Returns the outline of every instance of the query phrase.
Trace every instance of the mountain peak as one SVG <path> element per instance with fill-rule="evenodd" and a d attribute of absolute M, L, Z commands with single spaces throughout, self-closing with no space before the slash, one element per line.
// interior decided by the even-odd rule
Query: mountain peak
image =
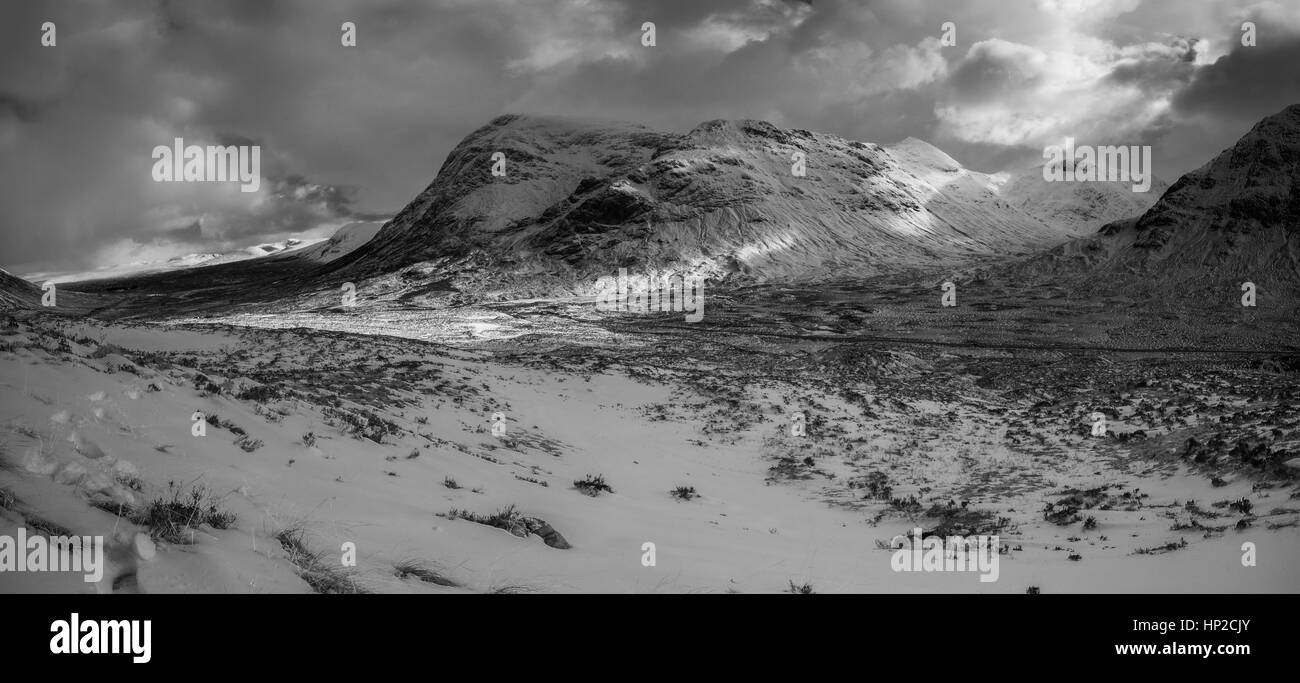
<path fill-rule="evenodd" d="M 806 130 L 781 128 L 767 121 L 752 119 L 715 119 L 701 123 L 687 134 L 688 139 L 702 141 L 737 141 L 757 139 L 765 139 L 779 144 L 792 145 L 797 140 L 811 141 L 815 139 L 814 134 Z"/>
<path fill-rule="evenodd" d="M 534 135 L 569 135 L 592 130 L 649 131 L 647 127 L 642 124 L 591 117 L 529 113 L 507 113 L 496 117 L 470 135 L 466 139 L 495 132 L 506 131 L 524 132 Z"/>
<path fill-rule="evenodd" d="M 907 157 L 932 169 L 953 172 L 964 169 L 961 164 L 937 147 L 921 139 L 910 136 L 901 141 L 885 148 L 892 153 Z"/>

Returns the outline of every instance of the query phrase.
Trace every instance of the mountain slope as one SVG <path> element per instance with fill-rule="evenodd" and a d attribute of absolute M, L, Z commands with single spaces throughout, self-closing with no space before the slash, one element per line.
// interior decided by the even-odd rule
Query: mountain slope
<path fill-rule="evenodd" d="M 1060 243 L 1079 233 L 1080 227 L 1049 222 L 1012 205 L 998 193 L 1006 177 L 969 171 L 933 146 L 912 138 L 889 148 L 801 130 L 786 130 L 761 121 L 707 121 L 685 135 L 657 132 L 638 125 L 579 121 L 565 118 L 506 115 L 470 134 L 448 157 L 435 180 L 364 247 L 339 260 L 333 277 L 348 279 L 387 273 L 420 261 L 477 256 L 475 261 L 520 280 L 543 275 L 579 280 L 608 274 L 618 267 L 683 269 L 716 276 L 728 274 L 760 280 L 862 276 L 953 263 L 978 257 L 1028 253 Z M 491 174 L 495 152 L 506 154 L 506 177 Z M 806 176 L 800 177 L 791 170 L 798 152 L 806 158 Z"/>
<path fill-rule="evenodd" d="M 1233 288 L 1244 280 L 1286 291 L 1300 288 L 1300 105 L 1293 105 L 1261 121 L 1230 148 L 1174 183 L 1151 208 L 1136 218 L 1109 223 L 1094 237 L 1066 244 L 1020 266 L 1020 270 L 1037 276 L 1083 277 L 1083 281 L 1110 287 L 1141 287 L 1151 291 L 1188 293 Z"/>
<path fill-rule="evenodd" d="M 384 223 L 373 221 L 348 223 L 338 228 L 330 238 L 292 251 L 291 254 L 296 258 L 322 263 L 327 263 L 345 255 L 364 245 L 377 234 Z"/>
<path fill-rule="evenodd" d="M 12 275 L 0 268 L 0 310 L 7 310 L 39 307 L 42 291 L 32 283 Z"/>
<path fill-rule="evenodd" d="M 1049 182 L 1043 179 L 1043 166 L 1035 166 L 1017 174 L 1010 174 L 1001 191 L 1001 195 L 1010 205 L 1035 217 L 1046 224 L 1059 226 L 1067 230 L 1074 236 L 1087 236 L 1097 232 L 1100 227 L 1111 222 L 1141 215 L 1152 206 L 1170 185 L 1155 177 L 1146 193 L 1133 192 L 1129 181 L 1065 182 Z"/>

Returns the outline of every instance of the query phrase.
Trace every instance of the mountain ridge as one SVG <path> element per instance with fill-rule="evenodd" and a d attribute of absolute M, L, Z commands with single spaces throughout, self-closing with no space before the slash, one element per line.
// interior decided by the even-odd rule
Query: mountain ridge
<path fill-rule="evenodd" d="M 900 272 L 990 256 L 1027 255 L 1100 226 L 1047 221 L 999 196 L 1006 177 L 968 170 L 935 146 L 914 137 L 886 147 L 749 119 L 705 121 L 685 134 L 658 132 L 641 125 L 513 114 L 502 116 L 469 134 L 449 155 L 434 180 L 365 246 L 335 264 L 338 278 L 374 276 L 422 261 L 482 254 L 480 261 L 524 280 L 531 274 L 559 275 L 574 280 L 595 278 L 619 267 L 682 270 L 713 277 L 760 280 L 819 280 Z M 506 154 L 506 176 L 492 177 L 493 154 Z M 802 153 L 807 175 L 795 175 L 796 153 Z"/>

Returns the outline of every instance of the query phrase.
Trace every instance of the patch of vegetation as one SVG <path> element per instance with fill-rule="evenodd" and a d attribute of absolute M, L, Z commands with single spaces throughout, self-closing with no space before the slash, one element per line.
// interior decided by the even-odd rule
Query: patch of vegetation
<path fill-rule="evenodd" d="M 449 476 L 445 476 L 443 483 L 444 487 L 448 488 L 453 490 L 461 488 L 455 479 Z"/>
<path fill-rule="evenodd" d="M 227 420 L 223 420 L 217 414 L 207 414 L 204 419 L 209 425 L 225 429 L 239 437 L 245 436 L 247 433 L 244 429 Z"/>
<path fill-rule="evenodd" d="M 782 456 L 777 459 L 775 464 L 769 467 L 769 478 L 773 480 L 787 479 L 792 480 L 804 480 L 811 479 L 813 474 L 807 470 L 814 466 L 815 462 L 811 457 L 806 457 L 801 461 L 791 456 Z"/>
<path fill-rule="evenodd" d="M 258 385 L 251 385 L 243 387 L 235 396 L 236 399 L 264 403 L 282 398 L 282 392 L 273 385 L 260 384 Z"/>
<path fill-rule="evenodd" d="M 211 394 L 220 394 L 221 390 L 219 386 L 214 383 L 204 373 L 197 373 L 193 379 L 193 385 L 196 390 L 202 393 Z"/>
<path fill-rule="evenodd" d="M 364 594 L 368 592 L 355 581 L 352 571 L 327 559 L 324 553 L 312 552 L 309 548 L 305 530 L 300 527 L 295 527 L 280 531 L 275 537 L 287 554 L 297 573 L 315 592 L 323 594 Z"/>
<path fill-rule="evenodd" d="M 1185 548 L 1188 544 L 1185 539 L 1181 538 L 1176 542 L 1172 542 L 1159 546 L 1148 548 L 1140 548 L 1134 551 L 1137 554 L 1149 555 L 1152 554 L 1161 554 L 1174 551 Z"/>
<path fill-rule="evenodd" d="M 1065 526 L 1073 524 L 1081 519 L 1078 506 L 1060 502 L 1054 503 L 1048 502 L 1043 511 L 1043 517 L 1048 522 L 1060 526 Z"/>
<path fill-rule="evenodd" d="M 801 594 L 805 595 L 812 594 L 816 594 L 811 583 L 805 582 L 801 584 L 797 584 L 792 580 L 788 580 L 789 585 L 786 592 L 793 594 Z"/>
<path fill-rule="evenodd" d="M 255 451 L 263 446 L 263 441 L 251 438 L 246 435 L 242 435 L 235 440 L 233 443 L 246 452 L 250 453 Z"/>
<path fill-rule="evenodd" d="M 25 515 L 25 523 L 27 527 L 35 531 L 39 534 L 49 537 L 64 536 L 70 536 L 74 535 L 72 531 L 61 525 L 46 519 L 33 515 Z"/>
<path fill-rule="evenodd" d="M 539 536 L 547 546 L 558 549 L 568 549 L 572 547 L 562 535 L 547 523 L 539 518 L 525 516 L 516 509 L 514 505 L 510 505 L 491 515 L 480 515 L 469 511 L 453 509 L 443 516 L 449 519 L 463 519 L 477 523 L 502 529 L 515 536 L 525 537 L 531 534 Z"/>
<path fill-rule="evenodd" d="M 81 338 L 73 338 L 73 340 L 83 345 L 88 345 L 95 344 L 98 346 L 87 357 L 91 359 L 100 359 L 113 354 L 120 355 L 125 357 L 128 352 L 123 348 L 114 344 L 110 343 L 97 342 L 88 338 L 83 337 Z"/>
<path fill-rule="evenodd" d="M 592 475 L 588 474 L 584 479 L 575 481 L 573 483 L 574 488 L 587 495 L 594 497 L 600 495 L 601 492 L 613 493 L 614 491 L 606 482 L 603 475 Z"/>
<path fill-rule="evenodd" d="M 223 509 L 219 501 L 206 486 L 193 486 L 187 494 L 176 482 L 169 482 L 169 495 L 155 499 L 144 505 L 129 511 L 127 517 L 133 522 L 150 530 L 150 535 L 156 539 L 178 544 L 193 543 L 194 530 L 205 524 L 214 529 L 228 529 L 236 522 L 236 515 Z"/>
<path fill-rule="evenodd" d="M 327 423 L 340 429 L 357 438 L 363 438 L 382 444 L 387 437 L 400 435 L 403 431 L 401 427 L 390 421 L 367 409 L 361 409 L 355 412 L 329 406 L 324 406 L 322 412 Z"/>
<path fill-rule="evenodd" d="M 529 586 L 512 584 L 505 584 L 491 587 L 488 592 L 490 594 L 524 594 L 537 592 L 535 588 Z"/>
<path fill-rule="evenodd" d="M 461 519 L 505 530 L 513 535 L 520 536 L 527 536 L 529 532 L 528 526 L 522 514 L 511 504 L 490 515 L 482 515 L 466 510 L 451 509 L 445 516 L 449 519 Z"/>
<path fill-rule="evenodd" d="M 920 501 L 913 495 L 909 495 L 906 499 L 895 497 L 890 499 L 889 504 L 890 508 L 901 513 L 909 515 L 914 515 L 918 514 L 922 511 L 923 507 Z"/>
<path fill-rule="evenodd" d="M 689 501 L 700 496 L 699 495 L 694 487 L 692 486 L 679 485 L 670 491 L 670 496 L 679 501 Z"/>
<path fill-rule="evenodd" d="M 924 516 L 937 518 L 938 522 L 934 529 L 923 533 L 923 537 L 932 535 L 944 538 L 951 536 L 959 536 L 964 537 L 982 535 L 994 535 L 1007 528 L 1010 523 L 1010 518 L 1000 517 L 989 511 L 968 508 L 965 503 L 958 505 L 950 501 L 944 505 L 932 505 Z"/>
<path fill-rule="evenodd" d="M 1253 503 L 1247 498 L 1243 497 L 1243 498 L 1228 503 L 1227 507 L 1231 510 L 1238 512 L 1245 515 L 1252 515 Z"/>
<path fill-rule="evenodd" d="M 137 474 L 130 472 L 115 472 L 113 477 L 115 481 L 131 491 L 140 492 L 144 490 L 145 483 Z"/>
<path fill-rule="evenodd" d="M 859 487 L 867 490 L 863 498 L 881 500 L 889 500 L 892 496 L 892 488 L 885 473 L 878 471 L 871 471 L 865 476 L 861 482 L 851 482 L 850 488 Z"/>
<path fill-rule="evenodd" d="M 409 559 L 397 563 L 394 567 L 395 576 L 402 580 L 412 576 L 424 582 L 446 587 L 459 587 L 457 583 L 447 578 L 432 568 L 428 563 L 419 560 Z"/>

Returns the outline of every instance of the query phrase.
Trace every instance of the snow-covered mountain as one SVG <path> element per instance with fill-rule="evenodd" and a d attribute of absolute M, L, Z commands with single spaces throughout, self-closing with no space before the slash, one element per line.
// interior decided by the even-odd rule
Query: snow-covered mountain
<path fill-rule="evenodd" d="M 1151 186 L 1147 192 L 1132 192 L 1130 181 L 1050 182 L 1043 179 L 1043 166 L 1033 166 L 1019 173 L 1011 174 L 1001 189 L 1001 195 L 1010 205 L 1035 217 L 1046 224 L 1064 228 L 1074 236 L 1086 236 L 1097 232 L 1101 226 L 1115 221 L 1137 216 L 1148 210 L 1169 187 L 1168 183 L 1156 177 L 1152 178 Z"/>
<path fill-rule="evenodd" d="M 1149 210 L 1134 218 L 1112 222 L 1093 237 L 1069 243 L 1023 265 L 1032 275 L 1079 275 L 1098 284 L 1131 288 L 1138 277 L 1144 290 L 1173 293 L 1233 289 L 1243 281 L 1277 289 L 1300 289 L 1300 103 L 1262 120 L 1230 148 L 1174 183 Z"/>
<path fill-rule="evenodd" d="M 1035 192 L 1030 185 L 1010 199 L 1002 194 L 1010 176 L 970 171 L 930 144 L 912 138 L 888 147 L 802 130 L 786 130 L 762 121 L 709 121 L 684 134 L 658 132 L 639 125 L 507 114 L 472 133 L 450 153 L 435 180 L 388 224 L 371 243 L 339 262 L 341 276 L 363 277 L 442 257 L 484 256 L 488 267 L 523 278 L 556 274 L 578 280 L 608 274 L 615 268 L 664 268 L 765 279 L 813 279 L 861 276 L 953 263 L 977 257 L 1027 254 L 1059 243 L 1102 224 L 1046 219 L 1041 205 L 1025 199 Z M 492 174 L 496 153 L 505 155 L 504 177 Z M 797 173 L 801 157 L 807 173 Z"/>
<path fill-rule="evenodd" d="M 372 238 L 383 225 L 382 221 L 352 222 L 340 227 L 327 239 L 313 238 L 309 232 L 301 239 L 293 238 L 250 246 L 225 252 L 192 253 L 155 261 L 140 261 L 113 265 L 90 271 L 46 272 L 30 273 L 23 275 L 29 281 L 62 283 L 104 280 L 168 272 L 247 261 L 260 258 L 293 256 L 314 263 L 327 263 L 351 252 Z"/>
<path fill-rule="evenodd" d="M 293 252 L 297 257 L 321 263 L 327 263 L 348 254 L 365 244 L 376 235 L 384 224 L 381 220 L 349 223 L 340 227 L 329 238 Z"/>
<path fill-rule="evenodd" d="M 320 240 L 302 240 L 290 238 L 282 241 L 255 245 L 226 252 L 208 252 L 184 254 L 162 260 L 145 260 L 115 264 L 88 271 L 35 272 L 25 273 L 23 277 L 33 282 L 47 282 L 64 283 L 119 278 L 237 262 L 296 250 Z"/>

